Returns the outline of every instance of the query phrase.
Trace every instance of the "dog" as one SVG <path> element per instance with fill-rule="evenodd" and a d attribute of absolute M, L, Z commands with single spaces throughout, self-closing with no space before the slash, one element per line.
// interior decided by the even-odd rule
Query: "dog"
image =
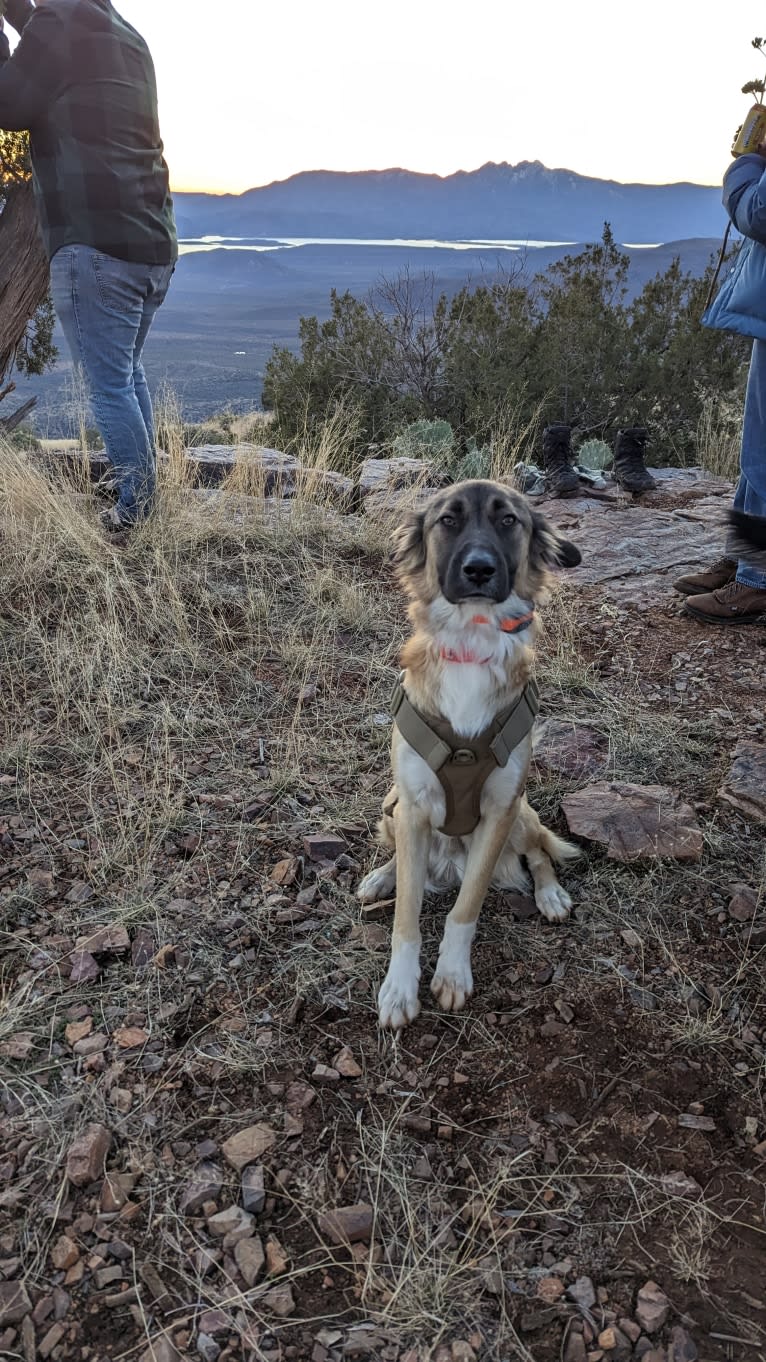
<path fill-rule="evenodd" d="M 729 514 L 729 523 L 731 532 L 728 548 L 729 553 L 740 558 L 758 570 L 766 570 L 766 518 L 732 510 Z"/>
<path fill-rule="evenodd" d="M 582 556 L 519 493 L 500 483 L 472 479 L 435 494 L 423 510 L 411 514 L 395 533 L 392 558 L 399 583 L 408 598 L 412 633 L 402 652 L 403 672 L 395 695 L 392 761 L 395 785 L 384 802 L 378 840 L 394 853 L 386 864 L 366 875 L 356 891 L 365 905 L 397 893 L 390 965 L 378 999 L 380 1024 L 397 1030 L 414 1021 L 419 1012 L 420 944 L 419 920 L 424 891 L 443 892 L 459 887 L 457 899 L 447 918 L 431 989 L 444 1011 L 460 1011 L 472 993 L 471 946 L 487 889 L 523 889 L 529 886 L 519 858 L 525 856 L 540 913 L 552 923 L 567 920 L 572 901 L 558 881 L 553 865 L 578 856 L 578 850 L 544 827 L 524 796 L 532 752 L 532 727 L 537 710 L 537 692 L 532 676 L 537 625 L 536 606 L 546 598 L 551 568 L 577 566 Z"/>

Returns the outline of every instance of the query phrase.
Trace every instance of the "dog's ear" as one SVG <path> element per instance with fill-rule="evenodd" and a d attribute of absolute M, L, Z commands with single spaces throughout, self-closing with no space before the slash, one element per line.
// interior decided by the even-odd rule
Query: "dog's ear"
<path fill-rule="evenodd" d="M 426 555 L 424 530 L 425 513 L 413 512 L 394 531 L 392 548 L 390 558 L 397 571 L 405 576 L 416 573 L 425 567 Z"/>
<path fill-rule="evenodd" d="M 531 560 L 534 566 L 565 567 L 569 568 L 578 566 L 582 561 L 580 552 L 576 546 L 566 539 L 538 512 L 532 512 L 533 527 L 530 551 Z"/>

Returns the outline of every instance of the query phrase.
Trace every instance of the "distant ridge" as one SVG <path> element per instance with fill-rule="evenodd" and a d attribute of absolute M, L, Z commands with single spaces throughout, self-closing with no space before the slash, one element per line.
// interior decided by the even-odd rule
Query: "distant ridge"
<path fill-rule="evenodd" d="M 487 239 L 582 241 L 597 239 L 608 220 L 619 242 L 652 243 L 721 235 L 725 221 L 719 188 L 683 183 L 664 185 L 625 184 L 583 176 L 567 169 L 549 169 L 536 160 L 516 165 L 489 163 L 476 170 L 440 177 L 396 168 L 361 172 L 308 171 L 238 195 L 175 194 L 181 236 L 309 237 Z"/>

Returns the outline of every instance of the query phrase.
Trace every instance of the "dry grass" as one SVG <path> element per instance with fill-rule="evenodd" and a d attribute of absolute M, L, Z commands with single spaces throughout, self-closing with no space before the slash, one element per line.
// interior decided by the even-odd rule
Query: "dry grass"
<path fill-rule="evenodd" d="M 373 998 L 386 963 L 386 915 L 361 913 L 352 895 L 387 779 L 387 706 L 404 617 L 385 565 L 391 522 L 337 512 L 318 491 L 353 428 L 347 411 L 300 447 L 314 474 L 287 504 L 270 503 L 240 470 L 217 492 L 192 491 L 172 399 L 159 410 L 164 463 L 157 514 L 123 546 L 103 540 L 85 477 L 63 490 L 22 455 L 0 454 L 0 832 L 11 844 L 0 872 L 0 1093 L 22 1201 L 4 1201 L 28 1281 L 47 1289 L 57 1213 L 71 1201 L 61 1170 L 73 1132 L 96 1120 L 116 1131 L 115 1167 L 136 1174 L 142 1208 L 131 1273 L 150 1260 L 169 1282 L 179 1305 L 170 1325 L 156 1319 L 144 1294 L 119 1319 L 130 1358 L 161 1328 L 190 1329 L 206 1304 L 223 1310 L 258 1362 L 298 1330 L 374 1325 L 377 1354 L 411 1342 L 427 1362 L 445 1340 L 480 1334 L 482 1360 L 555 1356 L 561 1334 L 530 1340 L 519 1320 L 540 1308 L 539 1282 L 548 1275 L 593 1275 L 629 1310 L 631 1290 L 619 1285 L 626 1261 L 645 1279 L 659 1253 L 670 1278 L 710 1300 L 721 1254 L 745 1221 L 756 1238 L 761 1207 L 738 1187 L 694 1201 L 667 1192 L 642 1120 L 663 1113 L 663 1149 L 677 1150 L 680 1096 L 661 1082 L 663 1066 L 709 1067 L 752 1145 L 763 1129 L 764 1047 L 741 1047 L 762 1006 L 764 953 L 712 930 L 734 879 L 763 880 L 762 849 L 707 818 L 708 853 L 702 868 L 616 866 L 592 855 L 566 874 L 579 910 L 565 933 L 536 921 L 510 926 L 503 902 L 489 903 L 477 947 L 478 1001 L 461 1018 L 438 1017 L 429 1000 L 414 1032 L 393 1042 L 376 1034 Z M 247 1291 L 226 1260 L 208 1275 L 194 1256 L 209 1245 L 203 1222 L 179 1216 L 178 1199 L 195 1143 L 267 1118 L 281 1130 L 285 1085 L 331 1057 L 348 1042 L 366 1070 L 360 1090 L 320 1090 L 301 1146 L 283 1140 L 270 1173 L 271 1221 L 288 1250 L 297 1315 L 280 1323 L 264 1301 L 272 1282 Z M 675 781 L 700 794 L 710 785 L 711 735 L 703 721 L 683 726 L 675 713 L 649 711 L 628 665 L 616 692 L 582 649 L 577 597 L 562 590 L 547 607 L 541 669 L 551 708 L 594 725 L 609 738 L 609 774 L 622 779 Z M 138 971 L 124 955 L 106 961 L 95 984 L 73 985 L 68 976 L 72 944 L 107 923 L 150 934 L 155 963 Z M 358 1256 L 331 1253 L 316 1229 L 322 1210 L 363 1199 L 375 1208 L 374 1248 Z M 304 832 L 344 830 L 348 865 L 304 880 L 317 891 L 293 921 Z M 110 1038 L 103 1067 L 82 1064 L 64 1041 L 64 1027 L 78 1007 Z M 570 1003 L 578 1018 L 568 1037 L 540 1043 L 539 1024 L 556 1013 L 553 1001 Z M 535 805 L 555 822 L 567 782 L 550 780 L 534 789 Z M 119 1054 L 111 1037 L 126 1018 L 149 1033 L 138 1053 Z M 444 905 L 424 911 L 425 963 L 434 961 Z M 594 1098 L 625 1070 L 612 1107 Z M 724 1321 L 747 1309 L 731 1298 L 715 1306 Z M 22 1034 L 30 1044 L 23 1064 L 9 1050 Z M 557 967 L 549 986 L 534 981 L 548 962 Z M 407 1121 L 428 1111 L 425 1134 Z M 456 1088 L 458 1069 L 477 1080 Z M 271 873 L 284 860 L 287 882 Z"/>
<path fill-rule="evenodd" d="M 739 477 L 743 413 L 742 402 L 707 397 L 704 404 L 697 435 L 698 458 L 701 465 L 710 474 L 724 478 L 736 483 Z"/>

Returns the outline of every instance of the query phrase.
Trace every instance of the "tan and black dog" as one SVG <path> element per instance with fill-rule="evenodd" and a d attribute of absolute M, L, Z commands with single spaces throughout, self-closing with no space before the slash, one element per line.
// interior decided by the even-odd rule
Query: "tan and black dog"
<path fill-rule="evenodd" d="M 394 700 L 395 724 L 392 751 L 395 786 L 385 802 L 379 837 L 395 853 L 387 863 L 366 876 L 357 893 L 365 904 L 397 893 L 391 963 L 379 995 L 380 1024 L 401 1029 L 419 1013 L 420 913 L 424 892 L 460 889 L 446 924 L 431 989 L 444 1010 L 460 1010 L 473 990 L 470 947 L 488 887 L 523 889 L 528 884 L 519 859 L 524 856 L 532 876 L 537 907 L 550 922 L 567 919 L 572 900 L 558 882 L 553 864 L 577 855 L 577 850 L 543 826 L 525 798 L 538 698 L 533 672 L 537 604 L 544 600 L 551 567 L 577 565 L 581 556 L 521 495 L 502 484 L 471 480 L 438 493 L 421 512 L 413 513 L 395 534 L 394 560 L 399 581 L 409 600 L 413 632 L 402 652 L 403 673 Z"/>

